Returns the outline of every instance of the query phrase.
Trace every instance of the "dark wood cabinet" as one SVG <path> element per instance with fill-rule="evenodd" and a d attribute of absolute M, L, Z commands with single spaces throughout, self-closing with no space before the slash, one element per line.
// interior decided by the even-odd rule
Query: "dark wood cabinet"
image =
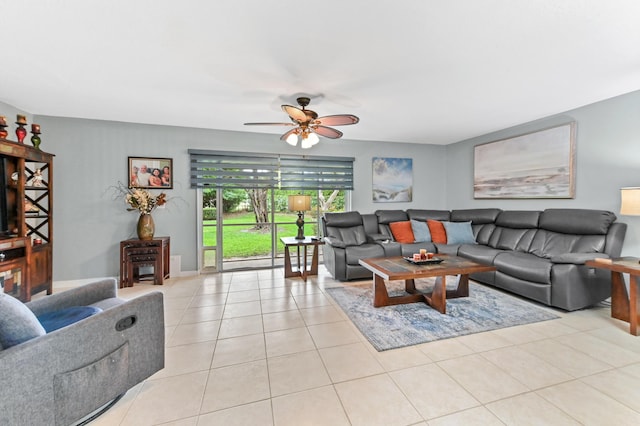
<path fill-rule="evenodd" d="M 4 280 L 5 292 L 13 295 L 23 301 L 30 301 L 32 294 L 43 291 L 52 292 L 53 216 L 53 155 L 39 150 L 34 147 L 0 138 L 0 154 L 4 185 L 0 194 L 2 211 L 0 212 L 4 229 L 0 229 L 0 280 Z M 7 291 L 7 281 L 10 285 L 10 291 Z"/>

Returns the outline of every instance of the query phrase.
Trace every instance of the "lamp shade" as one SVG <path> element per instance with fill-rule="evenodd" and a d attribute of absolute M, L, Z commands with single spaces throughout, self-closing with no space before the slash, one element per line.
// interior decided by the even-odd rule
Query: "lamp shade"
<path fill-rule="evenodd" d="M 298 137 L 296 133 L 292 133 L 286 138 L 286 142 L 291 145 L 294 146 L 296 146 L 298 142 Z"/>
<path fill-rule="evenodd" d="M 288 195 L 288 209 L 291 211 L 309 211 L 311 208 L 311 197 L 306 195 Z"/>
<path fill-rule="evenodd" d="M 640 215 L 640 187 L 628 187 L 626 188 L 621 188 L 621 202 L 620 215 Z"/>

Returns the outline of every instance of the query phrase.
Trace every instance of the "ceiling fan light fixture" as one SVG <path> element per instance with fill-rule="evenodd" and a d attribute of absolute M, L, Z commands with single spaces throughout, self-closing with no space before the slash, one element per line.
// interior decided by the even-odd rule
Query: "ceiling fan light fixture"
<path fill-rule="evenodd" d="M 319 137 L 314 133 L 309 133 L 307 140 L 309 140 L 310 141 L 312 146 L 317 144 L 319 141 Z"/>
<path fill-rule="evenodd" d="M 301 142 L 301 148 L 304 149 L 308 149 L 312 147 L 313 145 L 309 139 L 307 138 L 303 138 Z"/>
<path fill-rule="evenodd" d="M 286 142 L 292 146 L 296 146 L 298 142 L 298 137 L 296 133 L 292 133 L 286 138 Z"/>
<path fill-rule="evenodd" d="M 302 137 L 301 144 L 301 148 L 306 149 L 311 148 L 311 147 L 319 142 L 319 137 L 314 133 L 307 131 L 302 133 Z"/>
<path fill-rule="evenodd" d="M 338 139 L 344 136 L 342 132 L 329 126 L 334 126 L 355 124 L 359 122 L 359 118 L 351 114 L 346 114 L 330 115 L 321 117 L 314 111 L 306 109 L 310 102 L 310 98 L 306 97 L 298 97 L 297 101 L 300 107 L 289 105 L 282 105 L 281 108 L 291 118 L 291 123 L 275 123 L 271 122 L 265 123 L 245 123 L 245 125 L 264 125 L 295 126 L 295 128 L 284 133 L 280 138 L 292 146 L 296 146 L 300 138 L 302 149 L 308 149 L 315 145 L 319 142 L 319 135 L 331 139 Z"/>

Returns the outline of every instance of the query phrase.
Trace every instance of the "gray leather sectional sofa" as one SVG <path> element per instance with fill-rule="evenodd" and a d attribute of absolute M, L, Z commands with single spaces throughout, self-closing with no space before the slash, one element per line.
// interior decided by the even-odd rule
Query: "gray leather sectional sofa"
<path fill-rule="evenodd" d="M 587 259 L 620 257 L 626 231 L 626 224 L 617 222 L 614 212 L 584 209 L 549 209 L 542 211 L 505 211 L 498 209 L 439 210 L 407 209 L 409 210 L 380 210 L 370 214 L 362 214 L 358 212 L 326 213 L 322 219 L 325 244 L 323 248 L 324 265 L 335 279 L 342 281 L 370 278 L 372 273 L 358 264 L 360 258 L 404 255 L 409 256 L 423 248 L 435 253 L 456 254 L 479 262 L 496 266 L 497 271 L 470 275 L 474 280 L 500 288 L 551 306 L 570 311 L 590 306 L 610 297 L 611 280 L 609 271 L 591 269 L 583 265 Z M 449 222 L 470 222 L 475 242 L 462 244 L 443 244 L 430 242 L 396 243 L 390 228 L 390 223 L 412 220 L 424 221 L 430 219 Z"/>

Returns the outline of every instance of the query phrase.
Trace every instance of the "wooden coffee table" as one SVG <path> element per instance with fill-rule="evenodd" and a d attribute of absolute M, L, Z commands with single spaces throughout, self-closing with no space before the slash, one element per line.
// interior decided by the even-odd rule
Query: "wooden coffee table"
<path fill-rule="evenodd" d="M 436 258 L 442 259 L 442 262 L 437 264 L 417 265 L 409 262 L 402 257 L 370 258 L 359 260 L 359 264 L 373 272 L 374 286 L 374 307 L 379 307 L 398 304 L 424 302 L 441 313 L 446 314 L 446 298 L 468 297 L 469 293 L 468 277 L 470 273 L 496 271 L 496 267 L 477 263 L 461 257 L 443 254 L 437 254 Z M 404 280 L 406 294 L 398 296 L 389 296 L 386 286 L 385 281 Z M 436 277 L 436 283 L 431 292 L 422 292 L 416 289 L 414 279 Z M 455 290 L 446 290 L 446 278 L 448 276 L 458 276 L 458 284 Z"/>

